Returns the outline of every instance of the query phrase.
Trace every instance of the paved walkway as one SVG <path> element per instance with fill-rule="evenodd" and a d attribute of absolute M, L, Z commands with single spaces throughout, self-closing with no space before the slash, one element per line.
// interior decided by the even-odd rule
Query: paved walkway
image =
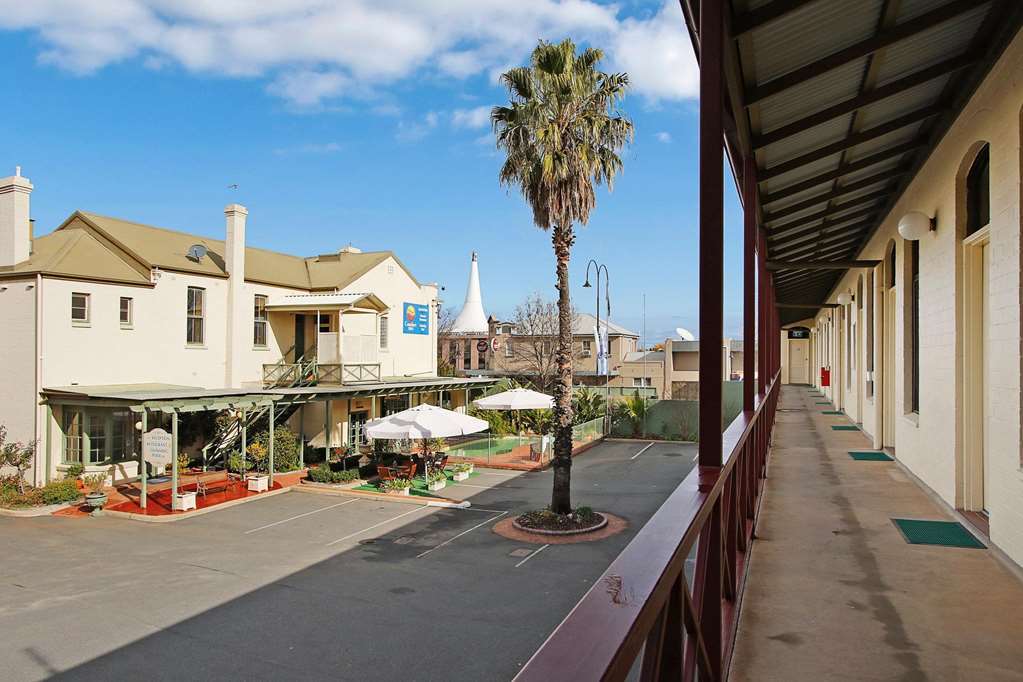
<path fill-rule="evenodd" d="M 949 519 L 947 512 L 894 463 L 853 461 L 847 451 L 871 449 L 867 438 L 858 431 L 832 431 L 832 424 L 850 423 L 844 416 L 826 416 L 806 387 L 785 386 L 781 396 L 774 447 L 743 602 L 730 681 L 865 680 L 1023 680 L 1023 584 L 988 551 L 907 544 L 891 521 L 892 517 Z"/>

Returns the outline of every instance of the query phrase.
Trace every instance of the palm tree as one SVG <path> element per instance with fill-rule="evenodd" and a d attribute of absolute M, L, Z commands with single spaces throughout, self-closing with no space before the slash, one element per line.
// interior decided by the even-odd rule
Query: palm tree
<path fill-rule="evenodd" d="M 512 97 L 508 106 L 493 107 L 491 119 L 499 147 L 507 153 L 499 175 L 502 185 L 518 186 L 532 210 L 535 225 L 551 232 L 556 263 L 559 329 L 556 356 L 557 369 L 554 387 L 554 476 L 551 510 L 562 515 L 571 512 L 570 481 L 572 438 L 572 407 L 571 403 L 572 353 L 571 305 L 568 268 L 576 223 L 586 224 L 596 202 L 594 185 L 605 184 L 610 188 L 623 163 L 618 153 L 633 137 L 633 124 L 617 110 L 628 85 L 627 73 L 606 74 L 596 69 L 604 53 L 596 48 L 586 48 L 577 54 L 575 44 L 568 39 L 556 44 L 541 41 L 532 54 L 529 66 L 513 68 L 500 77 Z"/>

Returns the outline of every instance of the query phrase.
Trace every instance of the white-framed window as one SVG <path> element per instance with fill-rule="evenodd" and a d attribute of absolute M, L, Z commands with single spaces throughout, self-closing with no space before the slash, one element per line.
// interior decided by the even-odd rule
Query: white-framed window
<path fill-rule="evenodd" d="M 495 327 L 495 335 L 500 336 L 503 332 L 503 328 L 499 325 Z"/>
<path fill-rule="evenodd" d="M 90 294 L 74 292 L 71 296 L 71 320 L 73 324 L 85 326 L 89 324 L 90 320 Z"/>
<path fill-rule="evenodd" d="M 186 344 L 191 345 L 204 345 L 205 300 L 205 289 L 198 287 L 188 287 L 187 292 L 186 315 Z"/>
<path fill-rule="evenodd" d="M 268 299 L 266 295 L 255 294 L 254 299 L 254 316 L 253 339 L 253 345 L 259 348 L 263 348 L 267 347 L 267 336 L 268 320 L 266 307 Z"/>
<path fill-rule="evenodd" d="M 329 314 L 320 317 L 319 324 L 319 333 L 330 333 L 335 330 L 333 330 L 333 316 Z"/>
<path fill-rule="evenodd" d="M 633 387 L 652 387 L 652 377 L 633 377 Z"/>
<path fill-rule="evenodd" d="M 61 423 L 63 434 L 62 462 L 66 464 L 78 463 L 86 465 L 95 465 L 129 459 L 133 456 L 135 434 L 132 428 L 133 414 L 126 410 L 115 410 L 107 408 L 90 408 L 71 406 L 63 406 Z"/>
<path fill-rule="evenodd" d="M 119 321 L 121 328 L 128 329 L 133 328 L 133 299 L 130 297 L 120 297 L 119 302 Z"/>
<path fill-rule="evenodd" d="M 504 345 L 504 355 L 507 359 L 513 357 L 513 342 L 509 339 Z"/>
<path fill-rule="evenodd" d="M 592 341 L 588 339 L 582 341 L 582 353 L 584 357 L 589 357 L 592 353 Z"/>
<path fill-rule="evenodd" d="M 389 319 L 387 315 L 381 315 L 379 318 L 379 346 L 380 350 L 388 350 L 389 346 Z"/>

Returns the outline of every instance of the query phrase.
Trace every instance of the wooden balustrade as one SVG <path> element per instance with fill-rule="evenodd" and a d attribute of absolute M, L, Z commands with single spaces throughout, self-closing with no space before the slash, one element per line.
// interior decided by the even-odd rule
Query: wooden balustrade
<path fill-rule="evenodd" d="M 742 412 L 722 434 L 723 463 L 721 467 L 695 467 L 516 676 L 518 682 L 547 682 L 551 680 L 625 680 L 637 665 L 640 680 L 720 681 L 730 661 L 746 562 L 753 537 L 754 522 L 766 466 L 780 384 L 777 372 L 766 391 L 757 395 L 752 410 Z M 695 567 L 690 575 L 685 569 L 695 547 Z"/>

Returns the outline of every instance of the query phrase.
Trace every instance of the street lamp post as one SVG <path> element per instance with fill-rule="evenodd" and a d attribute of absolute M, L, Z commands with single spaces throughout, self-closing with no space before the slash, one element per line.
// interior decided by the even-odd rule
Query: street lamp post
<path fill-rule="evenodd" d="M 603 345 L 603 338 L 600 325 L 600 294 L 601 272 L 604 276 L 604 289 L 606 309 L 605 325 L 609 324 L 610 312 L 609 283 L 609 274 L 606 265 L 600 264 L 591 258 L 587 264 L 584 288 L 591 288 L 589 277 L 591 266 L 595 271 L 596 277 L 595 296 L 596 326 L 598 347 L 597 362 L 597 372 L 601 372 L 601 360 L 609 361 L 609 347 L 606 355 L 604 354 Z M 605 370 L 605 405 L 604 428 L 606 434 L 609 430 L 609 374 Z"/>

